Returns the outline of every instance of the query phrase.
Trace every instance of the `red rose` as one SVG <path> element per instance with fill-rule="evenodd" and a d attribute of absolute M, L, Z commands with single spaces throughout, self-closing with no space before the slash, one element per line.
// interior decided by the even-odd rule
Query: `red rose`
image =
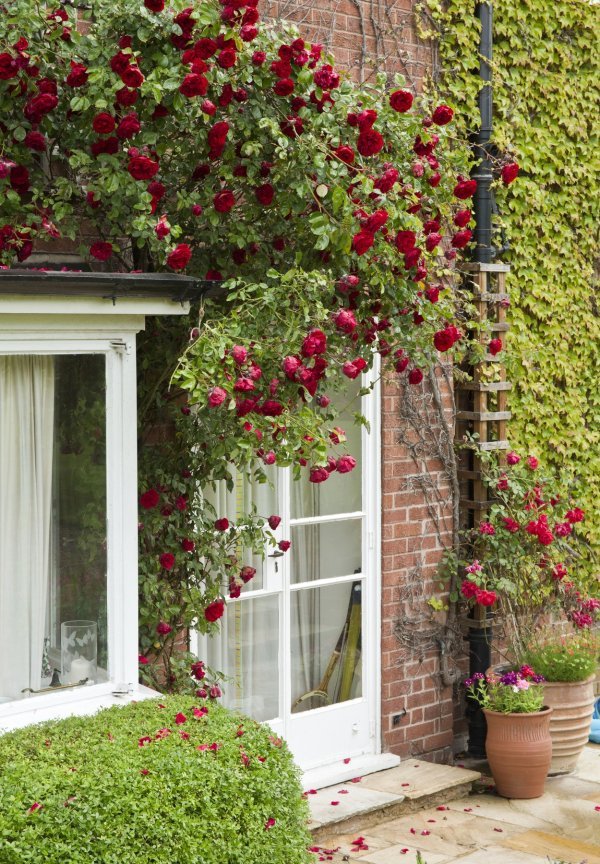
<path fill-rule="evenodd" d="M 90 255 L 100 261 L 106 261 L 112 256 L 113 250 L 112 244 L 109 242 L 104 242 L 98 241 L 90 246 Z"/>
<path fill-rule="evenodd" d="M 452 247 L 459 249 L 465 248 L 471 240 L 472 236 L 472 232 L 469 228 L 465 228 L 455 233 L 452 238 L 451 243 Z"/>
<path fill-rule="evenodd" d="M 240 29 L 240 34 L 242 41 L 246 42 L 250 42 L 254 40 L 258 34 L 258 28 L 250 24 L 244 24 Z"/>
<path fill-rule="evenodd" d="M 159 635 L 167 635 L 172 632 L 172 628 L 167 622 L 162 621 L 157 625 L 156 630 Z"/>
<path fill-rule="evenodd" d="M 341 161 L 349 165 L 353 163 L 355 159 L 355 155 L 354 151 L 351 146 L 345 145 L 340 145 L 332 151 L 337 157 Z"/>
<path fill-rule="evenodd" d="M 128 66 L 120 75 L 121 79 L 126 86 L 135 89 L 139 87 L 144 81 L 144 77 L 138 66 Z"/>
<path fill-rule="evenodd" d="M 374 187 L 383 193 L 386 193 L 391 190 L 399 178 L 399 172 L 394 168 L 388 168 L 383 174 L 375 183 Z"/>
<path fill-rule="evenodd" d="M 493 338 L 488 344 L 488 352 L 493 356 L 494 356 L 501 352 L 503 348 L 502 340 L 498 338 Z"/>
<path fill-rule="evenodd" d="M 399 252 L 405 254 L 411 251 L 415 247 L 416 239 L 416 235 L 414 231 L 406 230 L 399 230 L 395 239 L 395 245 Z"/>
<path fill-rule="evenodd" d="M 96 157 L 101 154 L 116 154 L 119 149 L 119 140 L 114 136 L 109 138 L 93 142 L 90 148 L 92 155 Z"/>
<path fill-rule="evenodd" d="M 41 92 L 29 100 L 24 107 L 24 115 L 30 122 L 35 123 L 41 122 L 42 118 L 51 111 L 58 105 L 58 98 L 53 92 Z"/>
<path fill-rule="evenodd" d="M 159 557 L 159 562 L 162 568 L 169 571 L 173 569 L 175 562 L 175 556 L 171 553 L 162 553 Z"/>
<path fill-rule="evenodd" d="M 14 58 L 9 53 L 3 52 L 0 55 L 0 80 L 8 80 L 17 76 L 19 71 L 19 66 Z"/>
<path fill-rule="evenodd" d="M 421 383 L 423 379 L 423 373 L 421 369 L 414 367 L 410 372 L 408 376 L 408 380 L 411 385 L 417 385 Z"/>
<path fill-rule="evenodd" d="M 390 104 L 393 109 L 398 112 L 403 113 L 409 110 L 413 103 L 413 94 L 405 90 L 395 90 L 390 96 Z"/>
<path fill-rule="evenodd" d="M 566 518 L 570 523 L 575 524 L 583 521 L 585 517 L 584 511 L 580 508 L 576 507 L 566 512 Z"/>
<path fill-rule="evenodd" d="M 157 13 L 162 12 L 165 6 L 165 0 L 144 0 L 144 4 L 147 9 L 152 12 Z"/>
<path fill-rule="evenodd" d="M 119 89 L 115 94 L 116 103 L 128 107 L 136 103 L 138 99 L 139 95 L 138 91 L 134 89 L 130 89 L 126 86 Z"/>
<path fill-rule="evenodd" d="M 144 156 L 133 156 L 128 163 L 127 169 L 131 176 L 136 180 L 149 180 L 155 176 L 159 170 L 159 164 L 148 157 Z"/>
<path fill-rule="evenodd" d="M 214 601 L 207 606 L 204 611 L 204 617 L 209 622 L 215 622 L 223 616 L 225 607 L 223 599 L 219 599 Z"/>
<path fill-rule="evenodd" d="M 167 265 L 173 270 L 177 271 L 185 269 L 191 258 L 192 251 L 189 245 L 184 243 L 177 246 L 171 251 L 167 257 Z"/>
<path fill-rule="evenodd" d="M 210 149 L 210 154 L 211 158 L 218 158 L 222 153 L 225 147 L 226 139 L 230 126 L 226 121 L 219 121 L 212 126 L 207 135 L 207 139 Z"/>
<path fill-rule="evenodd" d="M 501 174 L 502 180 L 506 186 L 515 180 L 518 175 L 519 171 L 519 165 L 515 162 L 505 165 L 502 169 Z"/>
<path fill-rule="evenodd" d="M 374 234 L 364 230 L 362 230 L 354 235 L 352 241 L 352 250 L 359 256 L 364 254 L 373 246 L 374 240 Z"/>
<path fill-rule="evenodd" d="M 282 368 L 286 376 L 290 380 L 294 380 L 297 372 L 301 365 L 301 361 L 295 356 L 286 356 L 282 362 Z"/>
<path fill-rule="evenodd" d="M 240 571 L 240 577 L 245 584 L 252 580 L 256 574 L 256 569 L 252 567 L 245 565 L 247 566 L 242 567 Z"/>
<path fill-rule="evenodd" d="M 437 350 L 441 352 L 445 352 L 451 349 L 455 343 L 461 336 L 460 332 L 454 325 L 449 325 L 443 330 L 437 331 L 434 335 L 434 344 Z"/>
<path fill-rule="evenodd" d="M 436 232 L 432 232 L 427 236 L 425 244 L 427 251 L 431 252 L 438 246 L 442 239 L 442 235 Z"/>
<path fill-rule="evenodd" d="M 353 312 L 351 310 L 341 309 L 333 317 L 336 328 L 342 332 L 349 334 L 353 332 L 357 326 L 357 322 Z"/>
<path fill-rule="evenodd" d="M 281 517 L 276 515 L 273 515 L 268 518 L 268 523 L 270 528 L 274 531 L 276 530 L 279 525 L 281 521 Z"/>
<path fill-rule="evenodd" d="M 217 57 L 217 63 L 221 68 L 226 69 L 232 68 L 235 64 L 237 59 L 237 54 L 234 48 L 229 47 L 220 51 Z"/>
<path fill-rule="evenodd" d="M 116 131 L 116 135 L 121 139 L 125 139 L 133 137 L 141 131 L 141 125 L 136 113 L 133 112 L 123 117 L 119 124 Z"/>
<path fill-rule="evenodd" d="M 384 226 L 390 216 L 385 209 L 379 209 L 369 216 L 363 223 L 363 229 L 366 231 L 374 234 Z"/>
<path fill-rule="evenodd" d="M 376 110 L 370 109 L 368 110 L 364 110 L 356 117 L 356 124 L 361 132 L 371 129 L 377 119 L 378 115 Z"/>
<path fill-rule="evenodd" d="M 381 151 L 384 145 L 384 140 L 380 133 L 370 127 L 360 133 L 357 140 L 357 148 L 359 153 L 364 157 L 369 157 L 375 155 Z"/>
<path fill-rule="evenodd" d="M 88 77 L 87 67 L 83 64 L 71 61 L 71 70 L 66 79 L 66 84 L 71 87 L 75 88 L 83 86 L 87 83 Z"/>
<path fill-rule="evenodd" d="M 208 403 L 209 407 L 218 407 L 227 399 L 227 395 L 226 391 L 219 387 L 213 387 L 208 394 Z"/>
<path fill-rule="evenodd" d="M 151 488 L 140 496 L 139 502 L 142 508 L 147 510 L 152 509 L 158 505 L 159 499 L 159 494 L 157 490 L 153 488 Z"/>
<path fill-rule="evenodd" d="M 475 595 L 475 599 L 476 603 L 482 606 L 487 607 L 491 606 L 495 603 L 497 599 L 497 595 L 492 591 L 487 591 L 482 589 L 478 589 Z"/>
<path fill-rule="evenodd" d="M 278 543 L 278 547 L 281 551 L 285 552 L 288 551 L 291 546 L 291 541 L 287 540 L 282 540 Z"/>
<path fill-rule="evenodd" d="M 26 134 L 24 141 L 25 146 L 32 150 L 43 152 L 46 148 L 47 141 L 45 137 L 40 131 L 30 130 Z"/>
<path fill-rule="evenodd" d="M 521 457 L 514 451 L 510 451 L 506 456 L 506 460 L 507 464 L 512 466 L 517 464 L 521 461 Z"/>
<path fill-rule="evenodd" d="M 539 462 L 536 457 L 532 456 L 528 456 L 526 462 L 527 462 L 527 466 L 530 470 L 535 471 L 539 466 Z"/>
<path fill-rule="evenodd" d="M 255 188 L 255 195 L 259 203 L 263 206 L 268 206 L 272 203 L 274 195 L 274 190 L 271 184 L 267 183 Z"/>
<path fill-rule="evenodd" d="M 519 530 L 519 523 L 511 517 L 506 517 L 502 517 L 504 525 L 502 526 L 510 533 L 517 533 Z"/>
<path fill-rule="evenodd" d="M 195 542 L 189 539 L 185 538 L 181 541 L 181 546 L 184 552 L 192 552 L 195 547 Z"/>
<path fill-rule="evenodd" d="M 204 75 L 193 73 L 187 73 L 179 87 L 179 92 L 188 98 L 192 98 L 198 96 L 204 96 L 208 89 L 208 80 Z"/>
<path fill-rule="evenodd" d="M 273 91 L 279 96 L 286 97 L 290 95 L 294 90 L 294 83 L 292 79 L 286 77 L 278 80 L 273 87 Z"/>
<path fill-rule="evenodd" d="M 432 115 L 432 122 L 438 125 L 445 125 L 451 122 L 454 112 L 449 106 L 442 104 L 435 109 Z"/>
<path fill-rule="evenodd" d="M 29 189 L 30 179 L 29 170 L 24 166 L 20 165 L 16 165 L 10 169 L 9 176 L 9 180 L 11 187 L 20 193 L 24 193 Z"/>
<path fill-rule="evenodd" d="M 461 210 L 456 213 L 453 220 L 455 225 L 460 228 L 464 227 L 470 222 L 471 218 L 471 211 L 467 209 Z"/>
<path fill-rule="evenodd" d="M 473 196 L 477 188 L 477 181 L 469 178 L 469 180 L 459 177 L 458 181 L 453 191 L 454 196 L 462 200 L 465 200 Z"/>
<path fill-rule="evenodd" d="M 312 329 L 302 342 L 301 352 L 304 357 L 309 357 L 325 353 L 327 345 L 326 344 L 326 337 L 324 332 L 318 329 Z"/>
<path fill-rule="evenodd" d="M 260 407 L 260 413 L 264 416 L 279 416 L 283 413 L 284 409 L 283 405 L 279 401 L 275 400 L 265 400 Z"/>
<path fill-rule="evenodd" d="M 130 64 L 131 54 L 126 54 L 120 50 L 117 54 L 112 56 L 109 62 L 110 67 L 112 71 L 119 75 L 127 69 Z"/>
<path fill-rule="evenodd" d="M 347 377 L 351 379 L 357 378 L 367 365 L 366 361 L 362 358 L 358 358 L 353 361 L 346 361 L 342 367 L 342 373 Z"/>
<path fill-rule="evenodd" d="M 232 192 L 228 190 L 223 190 L 216 194 L 213 199 L 213 204 L 216 211 L 222 213 L 228 213 L 235 205 L 235 198 Z"/>
<path fill-rule="evenodd" d="M 317 466 L 310 469 L 309 481 L 316 484 L 324 482 L 329 478 L 329 473 L 326 467 Z"/>
<path fill-rule="evenodd" d="M 255 51 L 252 55 L 251 59 L 253 64 L 258 66 L 263 64 L 266 60 L 266 53 L 263 51 Z"/>
<path fill-rule="evenodd" d="M 356 466 L 356 460 L 351 455 L 347 454 L 338 459 L 336 462 L 336 468 L 338 473 L 342 474 L 351 472 Z"/>
<path fill-rule="evenodd" d="M 229 527 L 229 520 L 225 517 L 215 520 L 214 526 L 217 531 L 226 531 Z"/>
<path fill-rule="evenodd" d="M 474 597 L 479 589 L 475 583 L 467 579 L 462 582 L 460 589 L 461 593 L 465 599 L 470 599 Z"/>
<path fill-rule="evenodd" d="M 93 130 L 98 134 L 110 134 L 115 128 L 115 119 L 108 112 L 102 112 L 94 117 L 92 124 Z"/>

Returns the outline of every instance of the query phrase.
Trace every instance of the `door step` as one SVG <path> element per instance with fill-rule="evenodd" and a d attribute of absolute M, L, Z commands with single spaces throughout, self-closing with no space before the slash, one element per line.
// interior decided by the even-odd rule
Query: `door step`
<path fill-rule="evenodd" d="M 311 811 L 311 821 L 309 825 L 316 846 L 321 839 L 329 841 L 336 835 L 356 833 L 357 837 L 367 829 L 383 821 L 401 816 L 414 811 L 440 805 L 469 794 L 473 783 L 480 779 L 481 774 L 476 771 L 412 759 L 408 759 L 396 767 L 316 790 L 306 789 Z"/>

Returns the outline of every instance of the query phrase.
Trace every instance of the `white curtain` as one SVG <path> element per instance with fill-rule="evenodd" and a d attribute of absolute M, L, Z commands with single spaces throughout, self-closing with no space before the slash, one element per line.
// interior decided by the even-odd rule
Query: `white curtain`
<path fill-rule="evenodd" d="M 20 698 L 25 688 L 40 689 L 50 570 L 50 530 L 52 510 L 52 476 L 54 429 L 54 366 L 52 357 L 34 356 L 0 356 L 0 699 Z"/>

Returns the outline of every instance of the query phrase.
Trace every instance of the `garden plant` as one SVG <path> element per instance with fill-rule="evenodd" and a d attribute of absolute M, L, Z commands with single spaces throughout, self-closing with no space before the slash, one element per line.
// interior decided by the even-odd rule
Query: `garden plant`
<path fill-rule="evenodd" d="M 53 864 L 101 861 L 105 864 L 214 864 L 300 864 L 311 861 L 307 829 L 308 807 L 300 786 L 299 773 L 285 744 L 265 726 L 207 701 L 183 696 L 145 701 L 103 711 L 91 717 L 75 717 L 28 727 L 0 736 L 0 858 L 4 864 Z"/>

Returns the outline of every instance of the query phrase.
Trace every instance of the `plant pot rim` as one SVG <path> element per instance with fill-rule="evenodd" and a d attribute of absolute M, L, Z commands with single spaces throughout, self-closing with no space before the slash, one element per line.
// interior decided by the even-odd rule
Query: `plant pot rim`
<path fill-rule="evenodd" d="M 484 713 L 496 716 L 508 717 L 515 718 L 548 716 L 554 711 L 553 707 L 544 705 L 540 711 L 534 712 L 501 712 L 486 708 L 482 709 Z"/>

